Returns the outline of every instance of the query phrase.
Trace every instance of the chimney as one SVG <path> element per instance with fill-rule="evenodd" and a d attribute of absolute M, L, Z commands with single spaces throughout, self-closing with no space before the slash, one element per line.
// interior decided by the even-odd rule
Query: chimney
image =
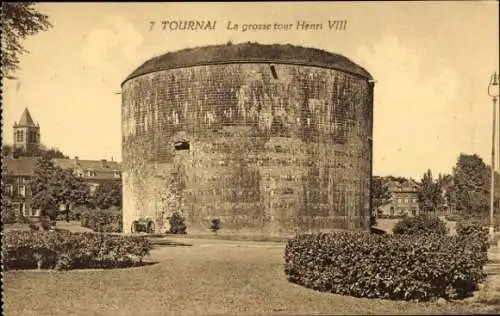
<path fill-rule="evenodd" d="M 76 156 L 74 158 L 76 164 L 79 165 L 79 158 L 80 157 Z"/>

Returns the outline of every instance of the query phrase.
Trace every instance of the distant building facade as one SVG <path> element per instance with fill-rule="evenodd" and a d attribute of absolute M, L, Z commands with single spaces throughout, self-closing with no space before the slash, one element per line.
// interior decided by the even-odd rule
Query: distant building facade
<path fill-rule="evenodd" d="M 2 157 L 2 194 L 6 194 L 12 201 L 14 209 L 18 210 L 18 214 L 25 216 L 34 216 L 36 215 L 34 211 L 31 207 L 31 196 L 30 183 L 34 175 L 34 168 L 37 157 L 20 157 L 16 158 L 10 157 Z"/>
<path fill-rule="evenodd" d="M 384 205 L 379 208 L 379 215 L 386 216 L 416 216 L 419 214 L 418 193 L 419 184 L 412 180 L 401 181 L 387 180 L 387 183 L 391 198 L 389 203 Z"/>
<path fill-rule="evenodd" d="M 36 210 L 31 209 L 31 201 L 32 196 L 30 188 L 30 183 L 34 176 L 34 170 L 39 157 L 4 157 L 2 163 L 3 167 L 2 184 L 4 187 L 4 193 L 9 195 L 17 211 L 24 216 L 36 216 Z M 90 187 L 91 193 L 95 192 L 98 186 L 104 183 L 121 183 L 121 168 L 120 163 L 115 161 L 95 160 L 63 159 L 53 158 L 54 165 L 66 170 L 71 169 L 74 175 L 82 179 L 82 181 Z"/>
<path fill-rule="evenodd" d="M 91 192 L 95 192 L 96 188 L 103 183 L 111 183 L 115 182 L 117 183 L 121 182 L 121 167 L 119 162 L 113 161 L 108 161 L 104 159 L 100 160 L 80 160 L 77 156 L 73 159 L 64 159 L 56 158 L 52 159 L 54 165 L 63 169 L 71 169 L 75 176 L 82 179 L 90 188 Z"/>
<path fill-rule="evenodd" d="M 19 156 L 13 154 L 7 157 L 2 157 L 2 194 L 7 194 L 11 199 L 15 209 L 23 216 L 37 216 L 36 211 L 31 208 L 32 197 L 32 193 L 30 189 L 30 183 L 34 177 L 34 171 L 39 157 L 33 156 L 30 157 L 22 156 L 22 150 Z M 121 164 L 115 161 L 99 160 L 80 160 L 77 156 L 73 159 L 52 158 L 54 165 L 66 170 L 71 169 L 73 174 L 79 178 L 90 187 L 91 192 L 95 192 L 96 188 L 103 183 L 121 183 Z M 35 146 L 40 146 L 40 126 L 34 123 L 29 111 L 25 109 L 18 123 L 14 123 L 14 148 L 25 150 L 29 150 Z"/>

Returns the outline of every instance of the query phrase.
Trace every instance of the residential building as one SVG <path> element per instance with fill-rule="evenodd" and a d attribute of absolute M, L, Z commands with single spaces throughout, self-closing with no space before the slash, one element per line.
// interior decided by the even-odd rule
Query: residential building
<path fill-rule="evenodd" d="M 413 180 L 395 180 L 387 179 L 387 184 L 391 197 L 390 202 L 384 205 L 379 208 L 379 215 L 386 216 L 415 216 L 419 214 L 418 193 L 419 184 Z"/>
<path fill-rule="evenodd" d="M 71 169 L 74 175 L 82 179 L 90 188 L 92 193 L 100 185 L 104 183 L 121 182 L 121 170 L 120 163 L 115 161 L 99 160 L 80 160 L 77 156 L 73 159 L 63 159 L 55 158 L 51 160 L 56 164 L 54 165 L 63 169 Z"/>
<path fill-rule="evenodd" d="M 15 208 L 24 216 L 36 216 L 36 210 L 31 209 L 31 196 L 30 183 L 34 176 L 34 172 L 37 161 L 40 157 L 32 156 L 22 156 L 22 150 L 18 155 L 13 152 L 11 156 L 6 157 L 2 157 L 2 194 L 6 194 L 10 196 Z M 72 159 L 53 158 L 54 165 L 63 169 L 72 170 L 73 174 L 78 177 L 89 186 L 92 193 L 100 185 L 104 183 L 117 183 L 121 182 L 121 168 L 120 163 L 116 161 L 98 160 L 81 160 L 76 157 Z M 14 147 L 24 150 L 28 150 L 40 145 L 40 125 L 35 125 L 29 111 L 25 109 L 18 123 L 14 124 Z M 22 135 L 22 137 L 15 136 Z"/>
<path fill-rule="evenodd" d="M 37 157 L 20 157 L 16 158 L 10 157 L 2 157 L 2 188 L 3 186 L 2 194 L 8 195 L 12 201 L 14 209 L 19 210 L 19 214 L 26 216 L 35 216 L 36 214 L 31 207 L 31 197 L 30 182 L 34 175 L 34 167 L 36 163 Z"/>
<path fill-rule="evenodd" d="M 24 216 L 35 216 L 36 212 L 31 207 L 31 199 L 30 182 L 34 176 L 34 171 L 38 157 L 21 157 L 16 158 L 12 157 L 3 157 L 2 162 L 3 167 L 2 174 L 2 185 L 5 186 L 3 192 L 11 197 L 16 209 Z M 90 187 L 91 193 L 95 191 L 98 186 L 104 183 L 121 183 L 121 170 L 120 163 L 115 161 L 97 160 L 61 159 L 53 158 L 54 165 L 64 169 L 71 169 L 75 175 Z"/>

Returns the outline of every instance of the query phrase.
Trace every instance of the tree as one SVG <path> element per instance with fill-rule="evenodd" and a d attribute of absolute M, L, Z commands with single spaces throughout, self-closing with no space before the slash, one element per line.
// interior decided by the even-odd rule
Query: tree
<path fill-rule="evenodd" d="M 35 7 L 35 2 L 3 2 L 1 11 L 2 33 L 2 47 L 1 51 L 2 63 L 2 78 L 17 79 L 11 75 L 19 68 L 19 56 L 25 53 L 29 53 L 20 42 L 28 37 L 36 34 L 41 31 L 45 31 L 52 27 L 48 20 L 48 16 L 37 11 Z"/>
<path fill-rule="evenodd" d="M 6 185 L 4 185 L 5 181 L 6 180 L 2 179 L 1 196 L 1 216 L 2 224 L 10 224 L 16 222 L 20 214 L 14 209 L 13 201 L 12 199 L 11 192 L 9 192 Z"/>
<path fill-rule="evenodd" d="M 33 207 L 41 210 L 41 215 L 45 215 L 50 216 L 51 220 L 55 220 L 60 205 L 65 205 L 65 212 L 69 212 L 70 207 L 85 205 L 88 203 L 89 191 L 88 187 L 78 178 L 74 176 L 70 170 L 64 170 L 55 166 L 51 159 L 45 156 L 38 159 L 34 172 L 35 174 L 31 184 L 31 189 L 33 197 Z"/>
<path fill-rule="evenodd" d="M 18 157 L 22 156 L 31 157 L 38 157 L 45 156 L 49 158 L 63 158 L 68 159 L 69 157 L 61 152 L 60 150 L 54 147 L 48 149 L 45 145 L 40 145 L 39 148 L 34 149 L 32 148 L 25 151 L 18 148 L 15 148 L 11 145 L 2 145 L 2 157 L 14 156 Z"/>
<path fill-rule="evenodd" d="M 421 185 L 419 186 L 418 193 L 417 197 L 418 197 L 419 208 L 422 212 L 427 213 L 433 212 L 439 209 L 443 206 L 444 202 L 442 193 L 441 184 L 439 180 L 434 180 L 430 168 L 424 175 L 421 181 Z"/>
<path fill-rule="evenodd" d="M 389 175 L 389 176 L 386 177 L 386 179 L 393 182 L 397 182 L 401 184 L 408 182 L 408 179 L 403 177 Z"/>
<path fill-rule="evenodd" d="M 184 218 L 180 212 L 174 212 L 170 218 L 169 221 L 170 226 L 169 233 L 174 234 L 186 234 L 187 228 Z"/>
<path fill-rule="evenodd" d="M 390 203 L 391 197 L 388 186 L 384 178 L 377 176 L 373 176 L 372 179 L 371 189 L 372 211 L 372 215 L 378 214 L 380 207 L 389 203 Z M 375 223 L 372 223 L 372 227 Z"/>
<path fill-rule="evenodd" d="M 461 154 L 458 159 L 456 165 L 453 170 L 453 183 L 448 194 L 451 201 L 455 206 L 456 210 L 471 215 L 484 214 L 489 210 L 489 191 L 490 193 L 489 183 L 490 171 L 481 158 L 476 154 L 471 155 Z"/>
<path fill-rule="evenodd" d="M 73 175 L 72 170 L 65 170 L 58 168 L 56 173 L 55 182 L 54 184 L 57 188 L 58 195 L 56 199 L 58 204 L 64 206 L 64 210 L 63 212 L 66 216 L 66 220 L 69 221 L 70 215 L 70 210 L 76 207 L 83 206 L 89 206 L 90 188 L 78 178 Z"/>
<path fill-rule="evenodd" d="M 58 148 L 54 147 L 49 148 L 41 144 L 39 148 L 32 151 L 21 153 L 21 155 L 30 156 L 46 156 L 51 159 L 54 158 L 58 158 L 69 159 L 69 156 L 68 156 L 61 152 Z"/>
<path fill-rule="evenodd" d="M 122 192 L 121 181 L 116 183 L 105 183 L 98 186 L 94 194 L 94 198 L 96 203 L 96 206 L 100 209 L 107 209 L 113 206 L 117 207 L 121 207 L 122 199 Z"/>
<path fill-rule="evenodd" d="M 37 162 L 34 169 L 34 178 L 31 183 L 32 201 L 33 199 L 32 206 L 35 209 L 39 209 L 42 216 L 47 215 L 52 219 L 56 218 L 58 205 L 57 201 L 58 193 L 58 186 L 56 185 L 57 177 L 56 179 L 57 168 L 51 160 L 46 157 L 40 157 Z"/>

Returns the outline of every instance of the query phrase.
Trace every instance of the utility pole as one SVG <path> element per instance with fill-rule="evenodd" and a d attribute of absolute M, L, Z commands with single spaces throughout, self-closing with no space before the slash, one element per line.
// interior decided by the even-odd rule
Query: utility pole
<path fill-rule="evenodd" d="M 496 72 L 490 77 L 490 82 L 488 88 L 488 93 L 491 98 L 492 96 L 493 106 L 493 116 L 492 139 L 492 147 L 491 170 L 490 209 L 490 222 L 489 233 L 492 238 L 494 234 L 494 211 L 495 189 L 495 143 L 496 121 L 496 105 L 497 99 L 499 95 L 499 88 L 498 90 L 499 83 L 498 76 Z M 499 113 L 500 116 L 500 110 Z M 499 130 L 499 136 L 500 132 Z M 500 136 L 499 137 L 500 142 Z"/>

